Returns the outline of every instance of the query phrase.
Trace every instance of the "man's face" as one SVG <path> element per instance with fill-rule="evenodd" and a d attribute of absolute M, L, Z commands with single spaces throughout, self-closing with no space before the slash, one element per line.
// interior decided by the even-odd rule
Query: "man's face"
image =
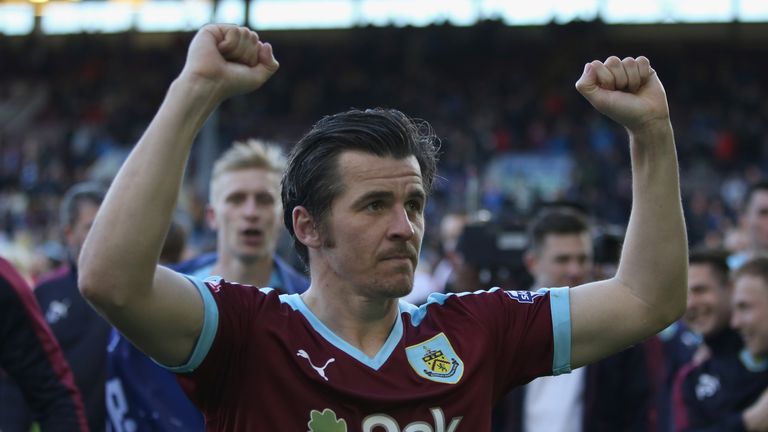
<path fill-rule="evenodd" d="M 559 234 L 553 233 L 546 235 L 538 251 L 532 251 L 527 257 L 526 262 L 529 272 L 534 276 L 536 287 L 561 287 L 566 286 L 573 287 L 587 282 L 593 269 L 593 251 L 592 240 L 588 232 L 577 234 Z"/>
<path fill-rule="evenodd" d="M 99 206 L 94 202 L 82 200 L 77 203 L 77 216 L 71 225 L 65 228 L 64 232 L 67 245 L 71 257 L 76 263 L 87 235 L 95 219 Z"/>
<path fill-rule="evenodd" d="M 689 328 L 705 337 L 715 336 L 727 327 L 731 316 L 731 303 L 730 288 L 718 277 L 709 264 L 701 263 L 694 263 L 689 266 L 688 273 L 688 292 L 687 309 L 683 319 Z"/>
<path fill-rule="evenodd" d="M 383 299 L 400 297 L 411 292 L 424 229 L 423 211 L 426 198 L 422 183 L 421 171 L 416 158 L 412 156 L 405 159 L 384 158 L 357 151 L 346 151 L 339 156 L 337 167 L 344 190 L 334 201 L 329 212 L 320 224 L 322 247 L 311 251 L 312 274 L 316 271 L 334 283 L 351 287 L 357 293 L 366 297 Z"/>
<path fill-rule="evenodd" d="M 214 183 L 213 199 L 207 210 L 207 216 L 210 227 L 217 231 L 218 251 L 222 259 L 232 258 L 249 262 L 270 257 L 275 250 L 280 227 L 280 218 L 281 206 L 279 194 L 279 180 L 277 174 L 266 169 L 249 168 L 221 173 Z"/>
<path fill-rule="evenodd" d="M 756 357 L 763 357 L 768 355 L 768 287 L 762 277 L 750 275 L 742 275 L 734 283 L 734 289 L 732 301 L 733 305 L 731 324 L 735 329 L 739 331 L 749 352 Z"/>
<path fill-rule="evenodd" d="M 763 190 L 759 190 L 754 192 L 744 214 L 744 222 L 748 239 L 751 243 L 753 248 L 760 250 L 768 250 L 768 191 Z"/>

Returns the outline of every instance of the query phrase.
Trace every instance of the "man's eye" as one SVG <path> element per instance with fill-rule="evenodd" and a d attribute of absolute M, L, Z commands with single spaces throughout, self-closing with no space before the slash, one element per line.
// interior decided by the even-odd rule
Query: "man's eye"
<path fill-rule="evenodd" d="M 407 204 L 408 210 L 416 212 L 420 212 L 422 208 L 422 204 L 420 202 L 416 201 L 409 201 Z"/>
<path fill-rule="evenodd" d="M 366 206 L 366 208 L 367 210 L 372 211 L 378 211 L 382 209 L 382 203 L 379 201 L 375 201 L 370 203 Z"/>
<path fill-rule="evenodd" d="M 235 194 L 237 195 L 232 195 L 228 197 L 227 197 L 226 201 L 232 203 L 236 204 L 240 203 L 244 201 L 244 196 L 239 194 Z"/>

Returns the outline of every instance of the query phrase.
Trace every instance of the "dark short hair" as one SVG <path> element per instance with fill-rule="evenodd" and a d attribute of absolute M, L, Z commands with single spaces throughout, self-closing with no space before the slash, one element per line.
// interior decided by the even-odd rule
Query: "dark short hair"
<path fill-rule="evenodd" d="M 182 258 L 187 239 L 187 234 L 185 229 L 181 223 L 175 220 L 171 220 L 164 242 L 159 259 L 159 262 L 164 265 L 176 264 L 180 262 Z"/>
<path fill-rule="evenodd" d="M 761 278 L 763 280 L 764 284 L 768 286 L 768 257 L 764 256 L 759 256 L 746 262 L 735 270 L 733 274 L 733 279 L 734 281 L 744 276 L 752 276 Z"/>
<path fill-rule="evenodd" d="M 281 182 L 285 226 L 292 237 L 296 251 L 305 264 L 309 264 L 307 247 L 297 240 L 292 222 L 292 210 L 299 205 L 304 207 L 320 226 L 332 206 L 333 200 L 344 191 L 337 165 L 338 157 L 342 152 L 352 150 L 361 151 L 378 156 L 400 159 L 415 156 L 420 167 L 424 190 L 429 195 L 436 172 L 439 141 L 426 121 L 411 119 L 399 110 L 376 108 L 364 110 L 352 110 L 324 117 L 294 146 L 288 158 L 288 165 Z"/>
<path fill-rule="evenodd" d="M 529 251 L 538 252 L 547 236 L 554 234 L 557 235 L 577 235 L 589 232 L 589 226 L 586 217 L 581 213 L 569 208 L 556 208 L 544 210 L 534 217 L 528 225 Z"/>
<path fill-rule="evenodd" d="M 690 251 L 689 258 L 689 265 L 697 264 L 708 265 L 719 282 L 723 285 L 727 284 L 729 279 L 730 269 L 728 265 L 728 252 L 721 249 L 699 248 Z"/>
<path fill-rule="evenodd" d="M 754 196 L 758 192 L 768 192 L 768 181 L 760 181 L 750 185 L 744 197 L 742 209 L 746 212 Z"/>
<path fill-rule="evenodd" d="M 61 201 L 59 209 L 59 222 L 61 228 L 72 226 L 79 217 L 79 209 L 80 203 L 89 202 L 99 207 L 103 201 L 107 191 L 106 186 L 98 182 L 83 182 L 74 185 L 67 191 Z"/>

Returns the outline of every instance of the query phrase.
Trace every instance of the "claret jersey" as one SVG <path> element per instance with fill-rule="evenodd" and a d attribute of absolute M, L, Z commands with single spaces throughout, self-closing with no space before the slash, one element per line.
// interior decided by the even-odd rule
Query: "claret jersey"
<path fill-rule="evenodd" d="M 388 338 L 375 357 L 369 357 L 334 334 L 314 316 L 298 295 L 281 295 L 271 289 L 256 289 L 216 279 L 194 281 L 204 300 L 205 314 L 203 329 L 190 360 L 185 365 L 169 369 L 179 374 L 179 380 L 194 403 L 204 412 L 208 431 L 393 432 L 444 432 L 489 430 L 491 408 L 511 387 L 529 382 L 535 377 L 569 372 L 571 328 L 567 287 L 526 293 L 496 289 L 464 294 L 433 294 L 421 308 L 400 301 L 398 317 Z"/>

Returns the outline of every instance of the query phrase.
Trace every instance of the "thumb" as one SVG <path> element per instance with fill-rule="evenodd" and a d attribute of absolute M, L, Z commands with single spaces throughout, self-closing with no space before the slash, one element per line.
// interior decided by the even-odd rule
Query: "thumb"
<path fill-rule="evenodd" d="M 258 56 L 258 63 L 256 67 L 257 74 L 268 78 L 277 71 L 280 65 L 274 56 L 273 48 L 269 42 L 265 42 L 259 51 Z"/>
<path fill-rule="evenodd" d="M 599 94 L 601 89 L 598 82 L 597 72 L 591 63 L 586 63 L 582 75 L 575 84 L 576 90 L 585 97 L 588 101 L 594 105 L 595 101 Z"/>

